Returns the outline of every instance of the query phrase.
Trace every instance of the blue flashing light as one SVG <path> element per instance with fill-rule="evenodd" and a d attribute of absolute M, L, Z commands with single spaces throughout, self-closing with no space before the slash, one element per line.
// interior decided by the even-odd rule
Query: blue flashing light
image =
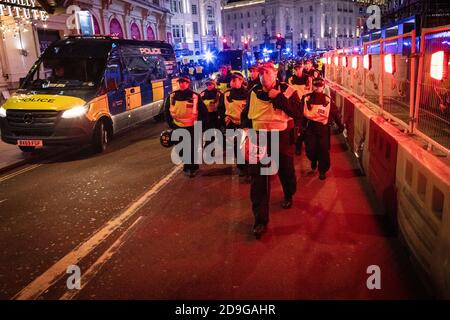
<path fill-rule="evenodd" d="M 214 60 L 214 56 L 212 52 L 208 51 L 205 54 L 205 58 L 208 63 L 212 62 Z"/>
<path fill-rule="evenodd" d="M 306 48 L 305 50 L 306 52 L 310 52 L 312 50 L 310 48 Z"/>

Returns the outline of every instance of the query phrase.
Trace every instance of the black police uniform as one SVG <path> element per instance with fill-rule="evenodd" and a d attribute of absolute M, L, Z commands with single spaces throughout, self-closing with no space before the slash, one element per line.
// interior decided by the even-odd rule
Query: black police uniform
<path fill-rule="evenodd" d="M 334 103 L 329 96 L 323 93 L 313 92 L 304 96 L 301 102 L 301 107 L 304 113 L 303 120 L 303 127 L 305 131 L 305 137 L 306 153 L 308 158 L 311 162 L 312 169 L 315 169 L 318 164 L 318 169 L 321 174 L 325 174 L 330 168 L 330 132 L 333 122 L 337 124 L 341 133 L 344 128 L 341 118 L 341 114 Z M 329 109 L 328 119 L 321 118 L 323 122 L 317 121 L 307 117 L 308 110 L 312 113 L 314 106 L 322 106 Z"/>
<path fill-rule="evenodd" d="M 250 90 L 257 85 L 260 85 L 261 83 L 259 77 L 258 77 L 254 80 L 250 77 L 248 81 L 247 80 L 248 85 L 247 83 L 247 89 Z"/>
<path fill-rule="evenodd" d="M 220 128 L 219 124 L 219 120 L 218 106 L 220 101 L 221 93 L 216 87 L 212 90 L 205 89 L 200 95 L 208 110 L 208 120 L 209 128 L 216 128 L 216 129 Z"/>
<path fill-rule="evenodd" d="M 184 164 L 183 172 L 189 173 L 193 173 L 199 169 L 199 165 L 194 163 L 195 140 L 194 139 L 194 125 L 186 126 L 177 125 L 174 121 L 170 111 L 170 107 L 178 101 L 182 102 L 186 102 L 192 105 L 194 96 L 197 96 L 198 109 L 198 113 L 196 121 L 202 121 L 203 130 L 204 129 L 208 128 L 208 113 L 207 109 L 200 96 L 200 95 L 190 89 L 188 89 L 183 91 L 179 90 L 175 91 L 167 98 L 165 102 L 164 111 L 165 119 L 170 128 L 175 129 L 183 128 L 189 131 L 191 139 L 191 160 L 189 164 Z"/>
<path fill-rule="evenodd" d="M 226 122 L 227 114 L 232 110 L 227 110 L 225 99 L 227 99 L 227 104 L 233 103 L 237 103 L 242 105 L 247 103 L 248 92 L 246 88 L 242 87 L 238 89 L 232 88 L 227 90 L 220 98 L 219 107 L 218 105 L 219 121 L 222 128 L 227 129 L 231 129 L 235 130 L 241 128 L 241 114 L 242 110 L 234 115 L 234 119 L 230 119 L 230 116 L 227 117 L 231 120 L 227 123 Z M 245 164 L 236 164 L 241 176 L 247 174 Z M 234 152 L 236 156 L 239 151 L 237 137 L 234 142 Z M 224 148 L 226 145 L 224 143 Z"/>
<path fill-rule="evenodd" d="M 243 128 L 252 128 L 258 131 L 258 127 L 255 120 L 249 114 L 252 104 L 256 109 L 259 102 L 270 102 L 275 110 L 281 110 L 288 120 L 286 129 L 279 131 L 279 151 L 278 176 L 282 185 L 285 201 L 291 202 L 293 196 L 296 192 L 296 177 L 293 159 L 293 147 L 295 139 L 294 126 L 294 121 L 300 119 L 302 115 L 298 106 L 300 102 L 293 88 L 284 83 L 277 82 L 276 86 L 281 92 L 275 99 L 271 99 L 266 91 L 264 91 L 261 85 L 254 87 L 250 93 L 248 103 L 241 116 Z M 269 221 L 270 180 L 270 176 L 261 174 L 261 164 L 250 164 L 249 169 L 251 176 L 251 188 L 250 195 L 252 203 L 252 208 L 255 219 L 255 228 L 258 226 L 266 226 Z M 269 133 L 268 138 L 267 152 L 270 157 L 272 150 L 270 150 L 271 143 Z M 291 207 L 288 204 L 285 208 Z M 290 96 L 287 92 L 290 91 Z"/>
<path fill-rule="evenodd" d="M 294 86 L 299 85 L 309 86 L 309 78 L 308 74 L 303 72 L 301 77 L 299 77 L 295 74 L 290 77 L 288 83 L 289 81 L 289 84 Z M 305 139 L 305 135 L 303 131 L 301 129 L 298 136 L 296 139 L 296 144 L 295 142 L 296 148 L 296 153 L 301 155 L 302 145 Z M 301 125 L 297 123 L 296 125 L 300 128 L 302 126 Z M 299 97 L 300 100 L 303 97 Z"/>

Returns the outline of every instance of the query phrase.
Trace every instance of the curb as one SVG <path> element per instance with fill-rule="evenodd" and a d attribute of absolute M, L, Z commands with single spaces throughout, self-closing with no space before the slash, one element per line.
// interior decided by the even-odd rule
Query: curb
<path fill-rule="evenodd" d="M 62 153 L 60 149 L 59 151 L 57 151 L 49 152 L 48 154 L 38 155 L 36 157 L 29 159 L 22 159 L 2 167 L 0 167 L 0 174 L 3 174 L 7 172 L 28 164 L 33 164 L 39 161 L 45 160 L 52 157 L 56 156 Z"/>

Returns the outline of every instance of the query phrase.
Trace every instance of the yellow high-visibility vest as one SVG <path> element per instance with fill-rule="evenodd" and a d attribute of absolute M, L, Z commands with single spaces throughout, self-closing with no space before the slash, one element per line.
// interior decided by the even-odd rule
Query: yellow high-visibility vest
<path fill-rule="evenodd" d="M 219 91 L 216 95 L 215 99 L 203 99 L 204 102 L 208 110 L 208 112 L 217 112 L 219 101 L 220 95 Z M 204 93 L 202 93 L 201 96 L 204 97 Z"/>
<path fill-rule="evenodd" d="M 180 127 L 186 127 L 193 126 L 198 117 L 198 96 L 195 94 L 193 94 L 192 99 L 185 101 L 181 101 L 175 100 L 175 93 L 170 94 L 170 112 L 175 124 Z"/>
<path fill-rule="evenodd" d="M 240 124 L 241 116 L 242 111 L 243 111 L 246 106 L 246 100 L 232 100 L 232 102 L 228 101 L 228 97 L 229 97 L 231 92 L 227 91 L 224 95 L 225 109 L 225 116 L 229 118 L 234 124 Z"/>
<path fill-rule="evenodd" d="M 272 102 L 259 99 L 253 90 L 250 97 L 250 105 L 249 109 L 248 118 L 252 120 L 253 129 L 258 130 L 278 131 L 282 131 L 288 128 L 288 122 L 294 120 L 281 110 L 274 108 Z M 288 98 L 293 92 L 293 88 L 284 93 Z"/>

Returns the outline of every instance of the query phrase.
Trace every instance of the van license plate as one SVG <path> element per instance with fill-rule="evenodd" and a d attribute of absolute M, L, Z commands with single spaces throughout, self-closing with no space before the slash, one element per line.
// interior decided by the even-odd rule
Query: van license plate
<path fill-rule="evenodd" d="M 43 147 L 43 141 L 41 140 L 18 140 L 17 143 L 18 146 L 31 147 Z"/>

